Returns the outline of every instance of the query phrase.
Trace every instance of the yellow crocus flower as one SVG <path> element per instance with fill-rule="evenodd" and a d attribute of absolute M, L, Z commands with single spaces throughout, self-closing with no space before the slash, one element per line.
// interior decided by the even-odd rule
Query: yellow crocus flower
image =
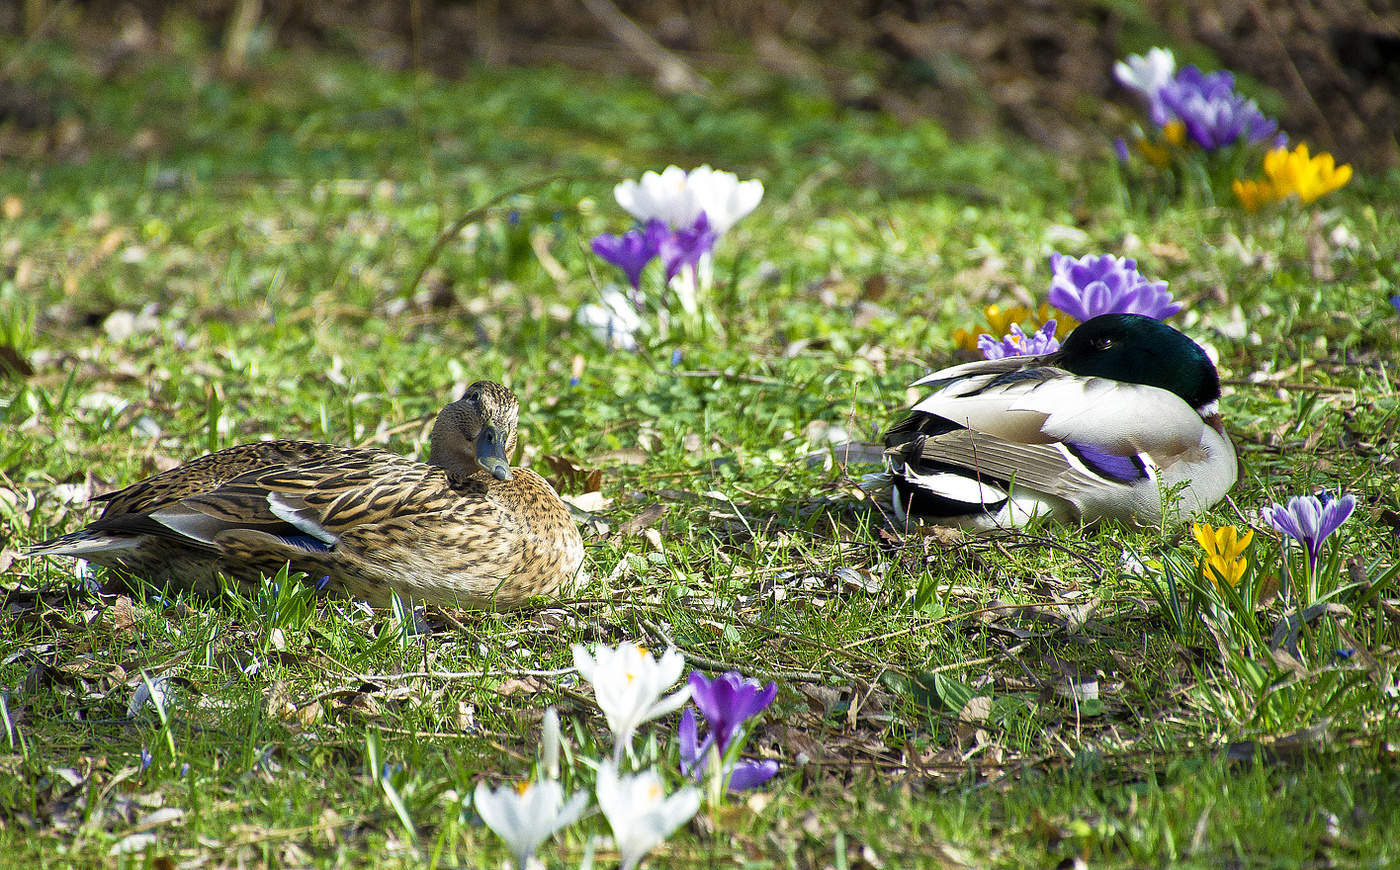
<path fill-rule="evenodd" d="M 1232 183 L 1232 188 L 1235 194 L 1245 209 L 1250 212 L 1255 212 L 1262 206 L 1270 203 L 1278 199 L 1274 185 L 1270 182 L 1251 179 L 1235 179 Z"/>
<path fill-rule="evenodd" d="M 1186 129 L 1184 123 L 1179 120 L 1172 120 L 1162 126 L 1162 130 L 1164 137 L 1169 144 L 1178 147 L 1184 146 L 1186 142 Z"/>
<path fill-rule="evenodd" d="M 1295 193 L 1304 204 L 1310 204 L 1322 195 L 1338 189 L 1348 183 L 1352 175 L 1352 167 L 1348 164 L 1337 166 L 1331 153 L 1322 152 L 1314 157 L 1310 156 L 1307 144 L 1300 144 L 1293 151 L 1283 148 L 1272 149 L 1264 157 L 1264 171 L 1273 186 L 1276 197 L 1280 199 Z"/>
<path fill-rule="evenodd" d="M 1206 554 L 1201 562 L 1203 572 L 1219 589 L 1222 582 L 1232 587 L 1238 585 L 1249 564 L 1244 554 L 1252 540 L 1254 530 L 1247 530 L 1242 536 L 1234 525 L 1216 528 L 1206 523 L 1197 523 L 1192 526 L 1193 535 Z"/>

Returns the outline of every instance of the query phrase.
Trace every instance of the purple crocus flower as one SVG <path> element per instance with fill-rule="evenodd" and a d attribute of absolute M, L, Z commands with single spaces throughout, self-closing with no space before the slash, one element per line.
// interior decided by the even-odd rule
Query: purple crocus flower
<path fill-rule="evenodd" d="M 659 252 L 665 266 L 667 282 L 671 281 L 682 267 L 689 265 L 693 268 L 703 256 L 712 250 L 719 235 L 712 228 L 706 215 L 702 210 L 693 226 L 689 228 L 671 231 L 660 244 Z"/>
<path fill-rule="evenodd" d="M 693 707 L 687 707 L 683 712 L 678 731 L 679 750 L 682 773 L 700 779 L 708 760 L 708 753 L 713 741 L 713 730 L 703 743 L 698 742 L 698 728 Z M 769 759 L 760 761 L 738 760 L 726 767 L 728 777 L 728 790 L 732 792 L 744 791 L 763 785 L 776 774 L 779 766 L 777 761 Z"/>
<path fill-rule="evenodd" d="M 620 236 L 608 234 L 599 235 L 592 240 L 591 247 L 596 255 L 622 269 L 635 289 L 640 289 L 640 277 L 643 270 L 660 252 L 666 239 L 670 236 L 670 231 L 662 221 L 653 218 L 642 227 L 634 229 Z"/>
<path fill-rule="evenodd" d="M 1279 532 L 1299 542 L 1308 552 L 1310 569 L 1315 572 L 1324 541 L 1354 512 L 1356 501 L 1355 496 L 1348 494 L 1333 498 L 1325 494 L 1321 498 L 1314 496 L 1295 496 L 1284 505 L 1274 504 L 1261 510 L 1261 517 Z"/>
<path fill-rule="evenodd" d="M 1053 277 L 1048 299 L 1051 305 L 1082 322 L 1102 314 L 1115 313 L 1139 314 L 1161 320 L 1176 314 L 1183 307 L 1181 303 L 1173 302 L 1165 281 L 1149 281 L 1137 272 L 1135 259 L 1088 255 L 1077 259 L 1054 252 L 1049 256 Z"/>
<path fill-rule="evenodd" d="M 1130 163 L 1130 155 L 1127 142 L 1123 137 L 1116 137 L 1114 140 L 1114 148 L 1115 154 L 1120 163 L 1125 164 Z"/>
<path fill-rule="evenodd" d="M 1157 98 L 1165 109 L 1182 122 L 1192 140 L 1205 149 L 1213 150 L 1232 144 L 1243 139 L 1251 143 L 1263 141 L 1273 136 L 1278 128 L 1277 122 L 1264 116 L 1254 101 L 1239 94 L 1234 90 L 1234 76 L 1227 71 L 1204 74 L 1197 67 L 1188 65 L 1177 72 L 1174 78 L 1158 91 Z"/>
<path fill-rule="evenodd" d="M 1038 331 L 1027 337 L 1019 325 L 1013 323 L 1010 327 L 1011 333 L 999 341 L 987 333 L 978 336 L 978 348 L 986 359 L 991 360 L 1017 356 L 1036 356 L 1057 351 L 1061 345 L 1055 337 L 1056 321 L 1050 320 Z"/>
<path fill-rule="evenodd" d="M 692 672 L 689 678 L 694 703 L 705 716 L 713 738 L 717 739 L 721 754 L 725 753 L 733 739 L 746 722 L 769 705 L 776 695 L 776 684 L 771 682 L 764 686 L 756 680 L 744 677 L 736 671 L 729 671 L 711 680 L 696 672 Z"/>
<path fill-rule="evenodd" d="M 713 746 L 723 758 L 748 721 L 768 706 L 776 696 L 777 686 L 772 681 L 765 686 L 732 670 L 711 680 L 694 671 L 689 677 L 694 704 L 705 716 L 710 729 L 703 742 L 699 741 L 697 724 L 693 709 L 688 707 L 683 713 L 678 734 L 682 772 L 699 778 L 708 760 L 708 752 Z M 725 770 L 731 791 L 745 790 L 766 783 L 777 772 L 778 764 L 773 760 L 741 761 L 728 765 Z"/>

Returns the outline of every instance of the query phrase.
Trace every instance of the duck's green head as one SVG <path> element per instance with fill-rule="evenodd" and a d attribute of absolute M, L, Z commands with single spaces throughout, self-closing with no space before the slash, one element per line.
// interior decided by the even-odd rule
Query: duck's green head
<path fill-rule="evenodd" d="M 1136 314 L 1106 314 L 1085 321 L 1072 332 L 1053 359 L 1053 364 L 1077 375 L 1101 377 L 1158 387 L 1174 393 L 1199 411 L 1220 399 L 1220 384 L 1216 368 L 1201 347 L 1181 332 L 1156 319 Z"/>

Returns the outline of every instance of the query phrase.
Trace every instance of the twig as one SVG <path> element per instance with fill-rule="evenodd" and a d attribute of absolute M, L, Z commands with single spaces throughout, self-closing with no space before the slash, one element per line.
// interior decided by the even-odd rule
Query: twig
<path fill-rule="evenodd" d="M 490 677 L 555 677 L 575 673 L 574 666 L 560 669 L 542 670 L 503 668 L 503 669 L 484 669 L 477 671 L 439 671 L 433 670 L 413 671 L 390 674 L 370 674 L 352 673 L 347 676 L 366 682 L 390 682 L 410 679 L 425 678 L 452 680 L 479 679 Z"/>
<path fill-rule="evenodd" d="M 586 9 L 620 41 L 642 60 L 655 70 L 658 84 L 666 91 L 698 93 L 710 89 L 710 83 L 679 58 L 665 48 L 629 18 L 610 0 L 581 0 Z"/>
<path fill-rule="evenodd" d="M 1319 105 L 1307 85 L 1269 15 L 1261 6 L 1257 0 L 1246 0 L 1246 4 L 1258 27 L 1268 35 L 1284 59 L 1285 70 L 1297 89 L 1301 92 L 1325 134 L 1329 146 L 1335 150 L 1337 141 L 1336 134 L 1328 115 Z"/>
<path fill-rule="evenodd" d="M 687 660 L 703 666 L 720 670 L 741 670 L 747 675 L 774 680 L 825 683 L 829 675 L 803 671 L 775 671 L 756 668 L 746 663 L 742 665 L 716 659 L 688 650 L 682 650 Z M 681 649 L 669 635 L 657 625 L 649 620 L 642 618 L 638 621 L 646 631 L 670 647 Z"/>
<path fill-rule="evenodd" d="M 1244 379 L 1222 378 L 1220 382 L 1224 385 L 1258 388 L 1281 389 L 1295 391 L 1334 394 L 1352 394 L 1356 392 L 1355 388 L 1313 384 L 1261 381 L 1255 381 Z"/>
<path fill-rule="evenodd" d="M 469 224 L 480 220 L 493 208 L 511 197 L 530 192 L 562 180 L 580 180 L 583 176 L 556 175 L 534 181 L 503 192 L 467 212 L 440 234 L 412 278 L 400 287 L 398 293 L 400 297 L 407 298 L 413 295 L 428 270 L 437 260 L 443 248 Z"/>

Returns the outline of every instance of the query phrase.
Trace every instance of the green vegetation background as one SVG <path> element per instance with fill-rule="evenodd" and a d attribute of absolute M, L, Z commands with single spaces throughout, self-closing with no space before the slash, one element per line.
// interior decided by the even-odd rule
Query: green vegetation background
<path fill-rule="evenodd" d="M 1374 665 L 1335 661 L 1242 700 L 1215 647 L 1176 638 L 1123 554 L 1196 553 L 1186 530 L 1039 531 L 998 544 L 883 534 L 877 513 L 841 496 L 865 468 L 831 461 L 833 441 L 870 438 L 907 406 L 906 383 L 953 358 L 952 331 L 979 325 L 982 305 L 1044 301 L 1050 251 L 1128 253 L 1188 304 L 1181 326 L 1218 353 L 1245 476 L 1213 521 L 1246 524 L 1267 501 L 1339 485 L 1361 498 L 1345 549 L 1365 566 L 1392 565 L 1397 551 L 1396 353 L 1400 346 L 1400 178 L 1364 177 L 1310 209 L 1286 207 L 1250 216 L 1196 184 L 1128 177 L 1104 148 L 1090 155 L 1049 154 L 1013 141 L 952 142 L 932 120 L 903 125 L 760 74 L 736 74 L 707 96 L 661 96 L 642 83 L 553 69 L 471 70 L 459 81 L 384 72 L 327 53 L 268 53 L 232 80 L 198 44 L 174 33 L 174 52 L 109 60 L 65 44 L 4 45 L 14 76 L 52 97 L 56 123 L 41 131 L 3 127 L 9 149 L 0 169 L 0 343 L 8 349 L 0 401 L 0 521 L 6 553 L 92 518 L 82 498 L 210 450 L 271 435 L 370 444 L 423 456 L 429 416 L 473 378 L 501 378 L 522 396 L 521 462 L 553 475 L 567 493 L 598 467 L 607 504 L 591 525 L 585 597 L 511 613 L 429 614 L 430 635 L 415 635 L 398 619 L 288 593 L 241 604 L 94 598 L 61 562 L 10 564 L 0 649 L 5 734 L 0 746 L 0 844 L 18 865 L 480 865 L 504 854 L 457 800 L 476 783 L 525 776 L 544 706 L 557 703 L 585 755 L 603 726 L 577 684 L 524 673 L 567 666 L 569 642 L 674 641 L 700 666 L 776 675 L 782 689 L 752 748 L 784 765 L 771 788 L 682 829 L 651 866 L 1049 866 L 1082 858 L 1095 865 L 1380 866 L 1395 860 L 1400 784 L 1395 765 L 1397 613 L 1384 592 L 1335 622 Z M 571 319 L 614 276 L 586 251 L 591 236 L 627 228 L 611 185 L 668 164 L 708 164 L 764 180 L 765 201 L 720 243 L 714 306 L 724 335 L 632 353 L 605 350 Z M 414 285 L 439 233 L 472 208 L 527 184 L 449 241 Z M 575 866 L 596 818 L 542 851 L 549 866 Z M 144 674 L 166 677 L 161 708 L 125 715 Z M 1097 678 L 1101 700 L 1083 709 L 1056 688 Z M 671 753 L 673 722 L 664 722 L 646 752 Z"/>

